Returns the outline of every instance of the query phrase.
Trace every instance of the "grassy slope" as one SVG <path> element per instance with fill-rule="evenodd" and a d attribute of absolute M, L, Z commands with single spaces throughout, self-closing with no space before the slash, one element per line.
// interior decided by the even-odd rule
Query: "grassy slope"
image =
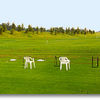
<path fill-rule="evenodd" d="M 82 94 L 86 93 L 93 94 L 100 93 L 100 68 L 91 68 L 91 56 L 95 56 L 100 55 L 100 36 L 98 32 L 96 35 L 79 36 L 75 36 L 61 35 L 53 36 L 48 34 L 40 35 L 32 35 L 31 33 L 26 35 L 25 34 L 17 33 L 17 32 L 13 35 L 9 35 L 9 32 L 3 34 L 0 38 L 0 93 L 3 94 Z M 62 71 L 61 70 L 60 72 L 59 67 L 55 67 L 54 64 L 54 56 L 56 55 L 63 56 L 67 56 L 71 61 L 71 70 L 67 72 L 66 72 L 64 67 Z M 37 62 L 36 60 L 36 67 L 38 68 L 34 69 L 30 70 L 30 69 L 25 70 L 23 67 L 23 57 L 26 56 L 30 56 L 35 57 L 35 60 L 42 58 L 46 60 L 45 62 Z M 15 62 L 10 62 L 9 59 L 11 58 L 15 58 L 18 60 Z M 48 43 L 47 41 L 48 38 Z"/>

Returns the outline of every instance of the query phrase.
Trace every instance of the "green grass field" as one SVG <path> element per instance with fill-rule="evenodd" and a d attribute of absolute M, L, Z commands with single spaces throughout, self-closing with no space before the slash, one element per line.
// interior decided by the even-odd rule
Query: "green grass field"
<path fill-rule="evenodd" d="M 0 37 L 0 94 L 100 94 L 100 65 L 99 68 L 92 68 L 91 62 L 91 58 L 92 56 L 97 57 L 95 56 L 100 56 L 100 33 L 96 33 L 96 35 L 92 35 L 82 36 L 83 35 L 77 36 L 57 35 L 56 36 L 46 35 L 34 35 L 28 34 L 30 35 L 24 36 L 24 32 L 22 36 L 21 37 L 19 33 L 12 36 L 11 35 L 7 36 L 4 33 L 4 35 Z M 72 70 L 66 71 L 64 65 L 62 71 L 59 70 L 59 67 L 55 67 L 55 61 L 54 57 L 57 56 L 67 56 L 71 61 L 71 69 Z M 36 69 L 29 70 L 31 69 L 24 69 L 23 60 L 24 55 L 25 56 L 30 56 L 35 58 L 36 68 Z M 44 62 L 37 62 L 36 60 L 41 58 L 47 60 Z M 11 61 L 9 60 L 13 58 L 18 60 L 14 62 L 9 62 Z M 47 41 L 48 38 L 48 43 Z"/>

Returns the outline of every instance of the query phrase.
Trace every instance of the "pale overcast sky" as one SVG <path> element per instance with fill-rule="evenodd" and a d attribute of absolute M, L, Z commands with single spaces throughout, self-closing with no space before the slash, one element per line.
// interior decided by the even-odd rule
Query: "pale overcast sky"
<path fill-rule="evenodd" d="M 43 26 L 47 28 L 54 26 L 72 27 L 78 27 L 82 28 L 86 27 L 90 29 L 95 29 L 93 30 L 99 31 L 100 29 L 100 0 L 0 0 L 0 23 L 7 22 L 9 21 L 10 23 L 15 22 L 16 24 L 20 24 L 24 23 L 25 27 L 26 26 L 29 24 L 30 24 L 35 27 L 36 26 Z"/>

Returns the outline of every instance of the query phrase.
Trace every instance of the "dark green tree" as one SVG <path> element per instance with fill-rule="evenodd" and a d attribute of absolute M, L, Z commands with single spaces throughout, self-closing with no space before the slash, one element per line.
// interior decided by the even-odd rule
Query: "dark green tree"
<path fill-rule="evenodd" d="M 88 33 L 92 34 L 92 31 L 89 29 Z"/>
<path fill-rule="evenodd" d="M 56 35 L 58 31 L 58 28 L 56 26 L 54 29 L 54 34 Z"/>
<path fill-rule="evenodd" d="M 10 30 L 10 23 L 8 21 L 6 25 L 7 26 L 7 30 Z"/>
<path fill-rule="evenodd" d="M 66 26 L 66 30 L 65 31 L 67 35 L 68 33 L 68 28 Z"/>
<path fill-rule="evenodd" d="M 71 29 L 71 35 L 74 35 L 75 34 L 75 30 L 73 26 Z"/>
<path fill-rule="evenodd" d="M 28 30 L 31 32 L 33 32 L 33 29 L 31 25 L 28 25 Z"/>
<path fill-rule="evenodd" d="M 58 31 L 56 32 L 63 33 L 64 33 L 64 31 L 63 27 L 61 27 L 57 28 Z"/>
<path fill-rule="evenodd" d="M 71 30 L 69 26 L 67 30 L 69 35 L 70 33 L 71 35 Z"/>
<path fill-rule="evenodd" d="M 4 23 L 2 24 L 3 30 L 4 33 L 7 29 L 6 24 Z"/>
<path fill-rule="evenodd" d="M 77 34 L 80 34 L 81 32 L 78 26 L 76 30 Z"/>
<path fill-rule="evenodd" d="M 37 35 L 39 33 L 39 29 L 37 25 L 36 30 Z"/>
<path fill-rule="evenodd" d="M 21 25 L 22 30 L 24 30 L 24 24 Z"/>
<path fill-rule="evenodd" d="M 22 29 L 20 25 L 18 25 L 17 30 L 20 32 Z"/>
<path fill-rule="evenodd" d="M 40 31 L 41 33 L 44 32 L 44 28 L 42 27 L 40 27 Z"/>
<path fill-rule="evenodd" d="M 81 33 L 82 34 L 84 34 L 84 30 L 82 28 Z"/>
<path fill-rule="evenodd" d="M 16 30 L 16 26 L 13 22 L 12 25 L 12 29 Z"/>
<path fill-rule="evenodd" d="M 88 31 L 85 27 L 84 32 L 85 36 L 88 32 Z"/>
<path fill-rule="evenodd" d="M 47 31 L 45 30 L 47 29 L 43 28 L 43 32 Z"/>
<path fill-rule="evenodd" d="M 92 33 L 93 34 L 96 32 L 93 30 Z"/>
<path fill-rule="evenodd" d="M 3 31 L 3 27 L 1 25 L 0 27 L 0 35 L 2 35 Z"/>
<path fill-rule="evenodd" d="M 25 28 L 25 33 L 28 33 L 29 32 L 28 27 L 26 30 Z"/>
<path fill-rule="evenodd" d="M 50 34 L 53 34 L 53 30 L 54 32 L 53 28 L 50 28 Z"/>

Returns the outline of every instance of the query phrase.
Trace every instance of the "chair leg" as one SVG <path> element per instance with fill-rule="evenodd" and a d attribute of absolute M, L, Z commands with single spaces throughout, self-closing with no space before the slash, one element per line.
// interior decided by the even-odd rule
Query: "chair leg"
<path fill-rule="evenodd" d="M 68 72 L 68 67 L 66 62 L 66 69 Z"/>
<path fill-rule="evenodd" d="M 60 70 L 62 70 L 62 64 L 60 64 Z"/>
<path fill-rule="evenodd" d="M 34 66 L 34 69 L 35 67 L 36 69 L 35 62 L 33 62 Z"/>
<path fill-rule="evenodd" d="M 70 68 L 70 62 L 69 64 L 69 70 Z"/>
<path fill-rule="evenodd" d="M 27 62 L 25 62 L 24 69 L 28 68 L 27 67 Z"/>
<path fill-rule="evenodd" d="M 30 69 L 32 69 L 32 62 L 30 62 Z"/>
<path fill-rule="evenodd" d="M 28 61 L 26 64 L 26 68 L 28 68 Z"/>

